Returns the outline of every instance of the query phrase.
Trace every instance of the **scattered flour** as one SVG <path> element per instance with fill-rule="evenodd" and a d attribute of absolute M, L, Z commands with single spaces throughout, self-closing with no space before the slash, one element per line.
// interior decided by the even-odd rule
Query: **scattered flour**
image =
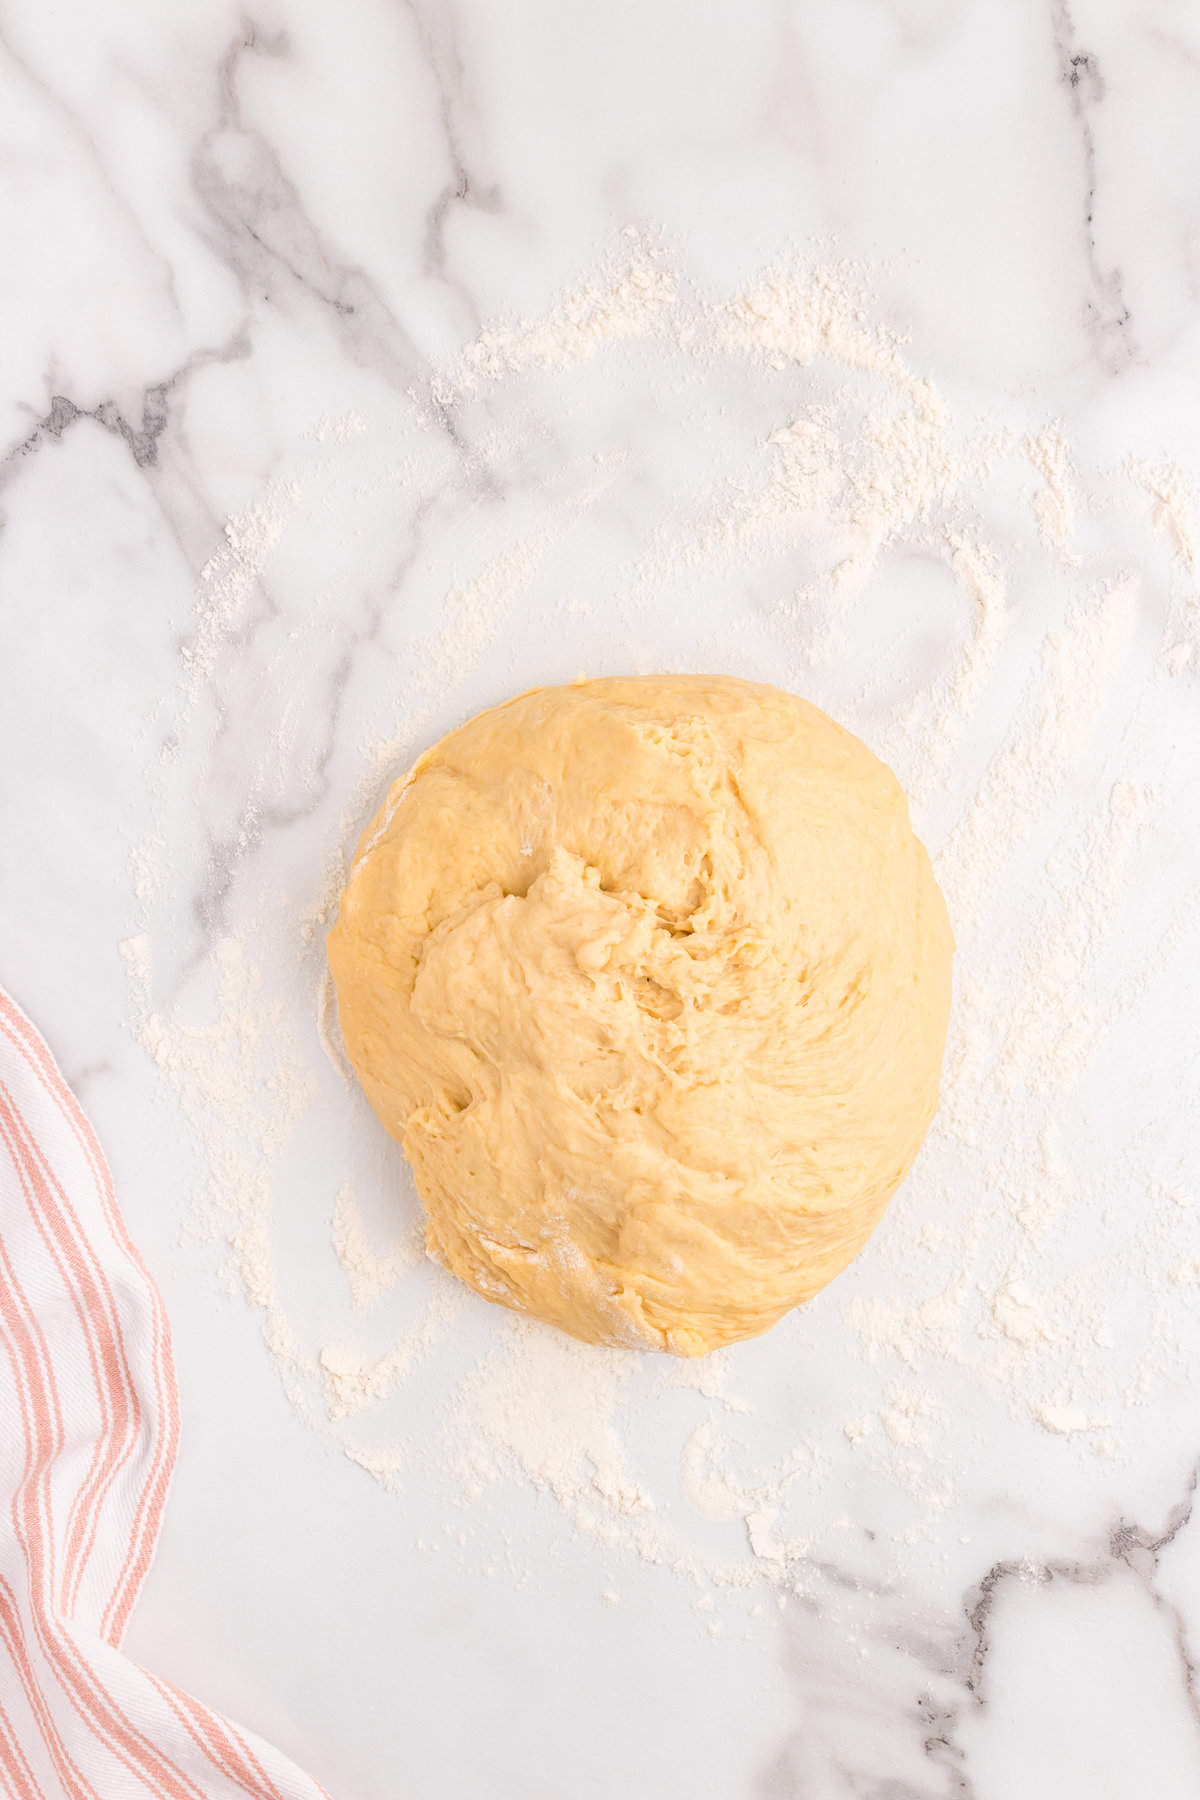
<path fill-rule="evenodd" d="M 1071 482 L 1071 460 L 1069 447 L 1059 426 L 1053 425 L 1036 435 L 1027 435 L 1021 443 L 1025 454 L 1046 484 L 1034 495 L 1033 509 L 1044 543 L 1057 552 L 1067 566 L 1080 566 L 1083 557 L 1070 549 L 1075 527 L 1075 504 Z"/>
<path fill-rule="evenodd" d="M 653 336 L 678 296 L 678 282 L 649 248 L 638 242 L 623 268 L 605 282 L 586 284 L 561 296 L 554 308 L 540 320 L 489 327 L 464 349 L 456 369 L 448 376 L 436 378 L 431 386 L 433 400 L 447 408 L 487 384 L 530 369 L 559 370 L 589 359 L 614 342 Z"/>
<path fill-rule="evenodd" d="M 352 1185 L 345 1182 L 338 1191 L 332 1217 L 331 1236 L 334 1250 L 347 1276 L 352 1305 L 358 1311 L 368 1311 L 396 1285 L 424 1254 L 423 1236 L 418 1232 L 407 1234 L 389 1251 L 379 1254 L 370 1243 Z"/>
<path fill-rule="evenodd" d="M 1133 629 L 1135 591 L 1130 581 L 1111 582 L 1073 605 L 1061 630 L 1047 633 L 1042 642 L 1041 668 L 1031 704 L 1031 717 L 993 759 L 935 862 L 938 874 L 950 898 L 957 929 L 972 919 L 979 900 L 1046 814 L 1065 779 L 1086 752 L 1101 723 L 1105 699 L 1119 671 L 1119 659 Z"/>
<path fill-rule="evenodd" d="M 692 1432 L 682 1447 L 680 1466 L 683 1489 L 694 1512 L 701 1517 L 719 1523 L 746 1518 L 753 1509 L 753 1499 L 730 1476 L 725 1462 L 727 1452 L 716 1436 L 713 1424 L 706 1420 Z M 719 1453 L 721 1464 L 715 1461 Z"/>
<path fill-rule="evenodd" d="M 261 973 L 237 938 L 218 941 L 209 962 L 210 994 L 195 1007 L 202 1017 L 173 1015 L 168 1021 L 153 1006 L 153 957 L 148 939 L 142 934 L 121 945 L 129 976 L 137 1038 L 163 1073 L 184 1116 L 203 1134 L 210 1178 L 204 1217 L 229 1245 L 244 1297 L 262 1314 L 264 1339 L 279 1364 L 290 1399 L 306 1414 L 309 1409 L 302 1378 L 315 1372 L 313 1359 L 301 1351 L 279 1292 L 271 1246 L 272 1169 L 314 1096 L 316 1090 L 303 1061 L 289 1053 L 281 1001 L 266 994 Z"/>
<path fill-rule="evenodd" d="M 222 939 L 168 1007 L 156 1000 L 151 929 L 122 945 L 139 1038 L 203 1143 L 211 1175 L 203 1216 L 225 1243 L 294 1403 L 386 1490 L 401 1493 L 433 1454 L 467 1506 L 514 1478 L 548 1498 L 597 1543 L 666 1567 L 711 1598 L 763 1578 L 803 1595 L 827 1546 L 845 1532 L 845 1478 L 881 1482 L 908 1513 L 892 1535 L 898 1552 L 938 1538 L 963 1454 L 954 1434 L 984 1408 L 993 1429 L 1048 1440 L 1043 1455 L 1119 1454 L 1129 1421 L 1177 1367 L 1176 1337 L 1200 1279 L 1199 1211 L 1178 1168 L 1155 1189 L 1137 1159 L 1116 1180 L 1081 1173 L 1089 1126 L 1071 1111 L 1099 1045 L 1144 998 L 1151 970 L 1188 951 L 1194 908 L 1184 893 L 1137 974 L 1105 997 L 1097 983 L 1165 803 L 1137 756 L 1146 721 L 1112 717 L 1120 676 L 1146 628 L 1137 580 L 1088 567 L 1074 535 L 1079 477 L 1060 426 L 1019 437 L 961 429 L 934 383 L 912 368 L 902 339 L 873 320 L 859 273 L 847 265 L 773 270 L 715 305 L 690 297 L 659 255 L 638 238 L 620 268 L 563 296 L 540 320 L 485 329 L 427 396 L 443 413 L 532 369 L 561 376 L 619 342 L 652 341 L 687 367 L 731 361 L 781 381 L 780 410 L 744 482 L 712 491 L 626 570 L 634 606 L 680 574 L 740 558 L 752 569 L 801 545 L 829 552 L 771 615 L 790 633 L 778 677 L 798 689 L 855 627 L 856 601 L 886 555 L 920 556 L 948 570 L 962 604 L 961 630 L 885 726 L 920 814 L 955 790 L 936 860 L 959 938 L 957 997 L 941 1115 L 879 1242 L 831 1296 L 772 1334 L 788 1355 L 770 1366 L 735 1351 L 692 1363 L 591 1349 L 498 1310 L 465 1372 L 452 1355 L 477 1304 L 426 1262 L 416 1234 L 376 1247 L 349 1179 L 333 1179 L 322 1210 L 341 1286 L 336 1307 L 285 1301 L 274 1264 L 285 1163 L 317 1091 L 321 1049 L 346 1074 L 327 985 L 303 1050 L 288 1036 L 297 967 L 322 979 L 320 936 L 344 879 L 343 849 L 420 745 L 445 698 L 495 642 L 573 518 L 511 540 L 438 600 L 438 620 L 406 675 L 402 733 L 368 748 L 365 784 L 334 829 L 322 894 L 306 914 L 290 910 L 299 962 L 276 915 Z M 303 494 L 285 481 L 233 521 L 201 576 L 184 699 L 202 692 L 237 633 Z M 1032 501 L 1037 537 L 1020 549 L 1061 604 L 1034 619 L 980 507 L 991 468 L 1005 458 L 1042 479 Z M 1153 520 L 1185 575 L 1196 571 L 1195 496 L 1178 468 L 1129 463 L 1124 477 L 1153 499 Z M 974 744 L 1002 661 L 1019 652 L 1027 686 L 1011 715 L 985 727 L 980 764 L 960 778 L 958 749 Z M 1194 656 L 1193 613 L 1146 656 L 1147 682 L 1185 676 Z M 162 835 L 138 848 L 133 885 L 143 911 L 165 885 Z M 844 387 L 797 405 L 796 374 L 817 368 Z M 332 456 L 363 433 L 349 415 L 314 432 Z M 1134 1190 L 1144 1197 L 1131 1239 L 1115 1201 Z M 585 490 L 590 506 L 624 465 L 610 450 L 603 477 Z M 1149 1302 L 1132 1316 L 1125 1303 L 1129 1267 Z M 842 1382 L 838 1402 L 821 1399 L 826 1363 Z"/>
<path fill-rule="evenodd" d="M 1126 883 L 1132 854 L 1151 810 L 1151 791 L 1124 781 L 1112 786 L 1103 814 L 1087 840 L 1081 868 L 1078 863 L 1051 873 L 1047 923 L 1031 955 L 1022 989 L 1014 997 L 1007 1040 L 997 1065 L 997 1081 L 1009 1091 L 1022 1082 L 1036 1082 L 1043 1092 L 1063 1091 L 1080 1070 L 1095 1035 L 1097 1015 L 1086 996 L 1086 977 L 1109 930 Z"/>
<path fill-rule="evenodd" d="M 930 1442 L 930 1433 L 925 1423 L 934 1409 L 933 1397 L 926 1393 L 900 1391 L 893 1394 L 882 1417 L 883 1428 L 893 1444 L 906 1449 L 928 1449 Z"/>
<path fill-rule="evenodd" d="M 1044 1316 L 1035 1298 L 1026 1284 L 1018 1278 L 1006 1278 L 992 1296 L 991 1307 L 992 1319 L 999 1330 L 1013 1342 L 1027 1347 L 1054 1340 L 1055 1332 L 1045 1321 Z"/>
<path fill-rule="evenodd" d="M 1197 534 L 1195 493 L 1183 471 L 1168 461 L 1153 465 L 1134 459 L 1128 465 L 1129 476 L 1151 497 L 1153 522 L 1163 535 L 1173 552 L 1189 573 L 1195 573 L 1200 565 L 1200 538 Z"/>
<path fill-rule="evenodd" d="M 932 783 L 942 776 L 998 651 L 1008 624 L 1007 582 L 994 550 L 957 532 L 947 531 L 944 541 L 950 567 L 971 606 L 971 629 L 958 666 L 952 670 L 927 732 L 928 748 L 922 771 L 911 785 L 913 802 L 920 804 Z"/>
<path fill-rule="evenodd" d="M 403 1491 L 404 1481 L 409 1471 L 410 1458 L 400 1451 L 375 1451 L 365 1448 L 346 1445 L 344 1452 L 347 1458 L 365 1471 L 389 1492 L 396 1493 Z"/>
<path fill-rule="evenodd" d="M 638 1364 L 635 1353 L 601 1350 L 579 1344 L 539 1322 L 517 1318 L 503 1325 L 496 1345 L 461 1384 L 456 1404 L 465 1438 L 485 1441 L 502 1458 L 515 1462 L 536 1487 L 546 1490 L 577 1516 L 597 1500 L 619 1515 L 653 1513 L 654 1499 L 633 1477 L 617 1424 L 622 1392 Z"/>
<path fill-rule="evenodd" d="M 219 651 L 237 629 L 262 579 L 271 552 L 280 541 L 287 518 L 299 506 L 304 494 L 298 482 L 273 482 L 260 500 L 225 522 L 222 544 L 202 566 L 197 592 L 196 635 L 182 652 L 190 692 L 194 694 L 213 673 Z"/>
<path fill-rule="evenodd" d="M 319 1353 L 320 1370 L 325 1389 L 327 1414 L 331 1421 L 344 1418 L 388 1397 L 392 1390 L 409 1376 L 418 1362 L 444 1337 L 460 1307 L 455 1296 L 454 1303 L 439 1308 L 383 1355 L 373 1359 L 364 1357 L 361 1352 L 343 1345 L 326 1345 Z"/>
<path fill-rule="evenodd" d="M 1062 1436 L 1095 1432 L 1108 1428 L 1108 1420 L 1093 1418 L 1079 1408 L 1053 1401 L 1044 1401 L 1034 1405 L 1030 1408 L 1033 1417 L 1046 1431 Z"/>
<path fill-rule="evenodd" d="M 831 573 L 835 591 L 865 579 L 883 546 L 953 503 L 967 469 L 954 447 L 945 406 L 933 385 L 908 369 L 899 338 L 868 321 L 860 279 L 850 264 L 834 264 L 807 271 L 776 270 L 744 293 L 705 311 L 702 321 L 689 327 L 686 341 L 707 351 L 748 357 L 773 369 L 805 368 L 816 361 L 873 381 L 880 397 L 851 424 L 848 406 L 820 405 L 779 425 L 766 440 L 775 457 L 768 484 L 739 497 L 639 565 L 648 581 L 756 543 L 841 526 L 848 544 Z"/>

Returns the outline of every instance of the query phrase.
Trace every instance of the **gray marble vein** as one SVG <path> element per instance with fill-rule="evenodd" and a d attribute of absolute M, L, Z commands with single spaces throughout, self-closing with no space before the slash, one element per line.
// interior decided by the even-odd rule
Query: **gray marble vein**
<path fill-rule="evenodd" d="M 1105 97 L 1105 83 L 1096 54 L 1080 46 L 1068 0 L 1052 0 L 1052 19 L 1055 49 L 1062 84 L 1078 133 L 1084 180 L 1083 229 L 1089 286 L 1084 302 L 1086 321 L 1097 361 L 1107 374 L 1118 374 L 1138 353 L 1134 323 L 1124 297 L 1124 278 L 1119 265 L 1105 266 L 1098 248 L 1097 217 L 1103 206 L 1098 180 L 1095 136 Z"/>

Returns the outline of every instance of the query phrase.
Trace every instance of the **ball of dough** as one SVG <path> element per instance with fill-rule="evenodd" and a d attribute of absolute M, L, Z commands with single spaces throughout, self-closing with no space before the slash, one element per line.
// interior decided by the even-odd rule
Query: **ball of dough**
<path fill-rule="evenodd" d="M 327 947 L 347 1050 L 374 1109 L 408 1154 L 427 1211 L 429 1251 L 484 1297 L 539 1316 L 584 1340 L 696 1355 L 763 1331 L 826 1284 L 859 1251 L 912 1162 L 935 1110 L 950 998 L 953 943 L 944 902 L 895 777 L 861 742 L 812 705 L 775 688 L 724 677 L 669 676 L 596 680 L 525 693 L 446 736 L 395 786 L 360 844 Z"/>

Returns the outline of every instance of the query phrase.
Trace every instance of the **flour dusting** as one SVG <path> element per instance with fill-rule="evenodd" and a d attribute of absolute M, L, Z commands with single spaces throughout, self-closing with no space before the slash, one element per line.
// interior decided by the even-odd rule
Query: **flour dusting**
<path fill-rule="evenodd" d="M 356 1311 L 368 1312 L 412 1269 L 424 1252 L 423 1235 L 418 1231 L 408 1231 L 390 1250 L 380 1253 L 373 1246 L 361 1215 L 352 1184 L 345 1182 L 337 1192 L 331 1223 L 331 1240 L 338 1259 L 347 1276 L 352 1304 Z"/>
<path fill-rule="evenodd" d="M 1133 458 L 1129 465 L 1129 475 L 1152 500 L 1152 519 L 1172 550 L 1189 574 L 1195 574 L 1200 563 L 1200 541 L 1196 520 L 1196 496 L 1192 485 L 1183 471 L 1169 461 L 1153 465 Z"/>
<path fill-rule="evenodd" d="M 463 350 L 458 366 L 450 375 L 435 378 L 431 385 L 432 398 L 441 406 L 449 406 L 487 384 L 529 369 L 560 370 L 591 358 L 615 342 L 652 336 L 677 297 L 678 282 L 646 245 L 636 244 L 626 263 L 605 281 L 585 284 L 561 296 L 553 308 L 540 319 L 489 327 Z"/>
<path fill-rule="evenodd" d="M 1070 448 L 1059 426 L 1049 426 L 1040 433 L 1026 435 L 1021 444 L 1025 454 L 1045 483 L 1033 496 L 1033 510 L 1044 543 L 1057 552 L 1065 564 L 1072 567 L 1081 565 L 1082 555 L 1070 549 L 1075 529 L 1076 509 Z"/>
<path fill-rule="evenodd" d="M 803 1597 L 846 1532 L 848 1487 L 896 1520 L 877 1567 L 942 1557 L 964 1457 L 990 1466 L 999 1492 L 1010 1447 L 1047 1470 L 1157 1455 L 1146 1408 L 1185 1397 L 1189 1372 L 1180 1346 L 1200 1282 L 1200 1175 L 1172 1116 L 1193 1049 L 1173 1024 L 1175 991 L 1196 964 L 1196 847 L 1177 823 L 1196 761 L 1175 721 L 1200 657 L 1195 485 L 1168 462 L 1090 471 L 1061 426 L 966 420 L 874 310 L 863 272 L 845 263 L 779 265 L 722 297 L 693 294 L 658 249 L 636 236 L 613 265 L 527 322 L 490 324 L 417 398 L 415 432 L 488 409 L 465 466 L 524 507 L 488 513 L 485 543 L 404 576 L 403 636 L 384 607 L 373 630 L 395 667 L 344 766 L 362 782 L 343 811 L 315 780 L 310 798 L 320 891 L 283 896 L 238 842 L 244 908 L 179 982 L 163 986 L 151 914 L 172 880 L 161 832 L 138 848 L 133 879 L 144 926 L 123 947 L 137 1036 L 203 1151 L 209 1179 L 196 1216 L 262 1323 L 289 1397 L 331 1445 L 391 1494 L 434 1482 L 465 1518 L 487 1519 L 498 1495 L 526 1491 L 588 1541 L 677 1575 L 712 1628 L 715 1599 L 761 1582 Z M 345 1070 L 321 946 L 356 833 L 526 612 L 547 645 L 610 643 L 628 627 L 627 666 L 739 665 L 825 703 L 897 765 L 931 848 L 958 937 L 956 997 L 939 1115 L 911 1177 L 860 1261 L 766 1340 L 693 1363 L 592 1348 L 477 1301 L 431 1265 Z M 636 460 L 651 405 L 628 375 L 627 439 L 578 450 L 566 429 L 575 372 L 636 341 L 686 400 L 695 384 L 754 383 L 763 411 L 757 442 L 712 433 L 728 460 L 710 482 Z M 304 530 L 303 486 L 282 478 L 231 523 L 200 577 L 185 699 L 204 693 L 290 533 Z M 1088 482 L 1124 492 L 1134 524 L 1118 558 L 1088 548 L 1102 517 Z M 350 413 L 309 433 L 321 458 L 362 456 L 371 425 Z M 678 648 L 694 594 L 717 582 L 731 595 L 717 628 Z M 530 476 L 530 406 L 563 405 L 551 466 Z M 603 509 L 625 559 L 604 566 L 605 595 L 581 598 L 599 541 L 589 521 Z M 1161 618 L 1142 588 L 1156 540 L 1171 556 L 1171 605 Z M 290 697 L 268 688 L 261 705 L 282 720 Z M 465 532 L 480 488 L 453 518 Z M 320 610 L 302 627 L 320 644 Z"/>

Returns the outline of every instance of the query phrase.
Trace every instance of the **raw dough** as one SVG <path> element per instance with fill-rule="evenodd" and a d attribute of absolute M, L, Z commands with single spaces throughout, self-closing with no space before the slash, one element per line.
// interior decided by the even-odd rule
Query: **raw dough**
<path fill-rule="evenodd" d="M 347 1049 L 373 1107 L 409 1155 L 427 1211 L 429 1250 L 483 1296 L 535 1314 L 586 1340 L 697 1354 L 763 1331 L 822 1287 L 858 1252 L 911 1164 L 935 1110 L 950 998 L 953 943 L 944 904 L 895 777 L 862 743 L 816 708 L 777 689 L 719 676 L 604 679 L 526 693 L 448 734 L 397 784 L 362 841 L 327 946 Z"/>

